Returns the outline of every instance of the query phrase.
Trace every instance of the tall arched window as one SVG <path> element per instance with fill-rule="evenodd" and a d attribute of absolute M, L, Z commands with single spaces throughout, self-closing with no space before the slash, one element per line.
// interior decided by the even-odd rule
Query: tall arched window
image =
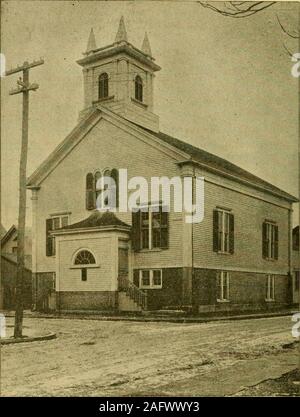
<path fill-rule="evenodd" d="M 84 249 L 84 250 L 79 251 L 76 256 L 74 262 L 75 265 L 87 265 L 94 264 L 96 263 L 94 255 L 89 251 Z"/>
<path fill-rule="evenodd" d="M 88 173 L 86 177 L 86 210 L 92 210 L 102 208 L 115 208 L 119 207 L 119 173 L 117 169 L 106 169 L 103 171 L 98 170 L 94 173 Z M 107 190 L 111 190 L 113 194 L 110 194 L 110 200 L 108 197 L 107 193 L 103 193 Z M 109 180 L 104 181 L 104 177 L 110 177 L 113 181 L 109 182 Z M 107 206 L 110 202 L 111 207 Z"/>
<path fill-rule="evenodd" d="M 98 93 L 99 99 L 106 98 L 108 97 L 108 74 L 106 73 L 102 73 L 99 77 L 99 89 Z"/>
<path fill-rule="evenodd" d="M 137 75 L 135 79 L 135 99 L 141 102 L 143 101 L 143 83 L 141 77 Z"/>

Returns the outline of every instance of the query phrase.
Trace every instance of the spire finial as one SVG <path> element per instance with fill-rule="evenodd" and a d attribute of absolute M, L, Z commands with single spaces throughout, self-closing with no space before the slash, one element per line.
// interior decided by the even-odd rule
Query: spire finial
<path fill-rule="evenodd" d="M 152 55 L 150 44 L 147 33 L 146 31 L 145 34 L 141 50 L 147 55 L 151 57 Z"/>
<path fill-rule="evenodd" d="M 126 41 L 127 43 L 127 34 L 125 26 L 124 18 L 125 17 L 121 16 L 118 29 L 115 40 L 116 44 L 118 42 Z"/>
<path fill-rule="evenodd" d="M 88 40 L 86 53 L 89 53 L 94 50 L 97 49 L 95 37 L 94 32 L 92 27 L 91 29 Z"/>

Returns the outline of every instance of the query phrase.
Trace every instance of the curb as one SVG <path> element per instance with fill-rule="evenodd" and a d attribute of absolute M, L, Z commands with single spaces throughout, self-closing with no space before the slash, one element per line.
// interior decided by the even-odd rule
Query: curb
<path fill-rule="evenodd" d="M 56 337 L 56 333 L 49 333 L 49 334 L 42 336 L 28 337 L 13 339 L 15 338 L 4 339 L 0 339 L 0 343 L 1 345 L 5 345 L 17 343 L 24 343 L 31 342 L 48 340 L 55 339 Z"/>
<path fill-rule="evenodd" d="M 86 312 L 76 312 L 50 314 L 24 315 L 27 318 L 60 319 L 94 320 L 105 321 L 151 322 L 164 322 L 184 324 L 206 323 L 210 322 L 227 321 L 247 320 L 251 319 L 274 318 L 278 317 L 291 316 L 299 311 L 293 310 L 291 311 L 286 311 L 270 313 L 266 313 L 248 314 L 232 316 L 222 316 L 200 317 L 179 317 L 157 316 L 110 316 Z M 6 317 L 14 317 L 14 314 L 7 314 Z"/>

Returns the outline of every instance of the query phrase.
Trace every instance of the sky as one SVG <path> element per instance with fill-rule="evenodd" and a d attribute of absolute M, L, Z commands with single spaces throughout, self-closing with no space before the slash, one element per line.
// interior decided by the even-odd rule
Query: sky
<path fill-rule="evenodd" d="M 39 84 L 39 91 L 30 93 L 29 146 L 27 171 L 29 176 L 74 127 L 83 104 L 82 71 L 76 62 L 85 50 L 90 30 L 93 26 L 98 47 L 113 43 L 121 15 L 124 16 L 129 42 L 140 48 L 146 30 L 156 62 L 162 69 L 155 77 L 155 112 L 160 118 L 160 130 L 224 158 L 259 176 L 293 195 L 298 196 L 298 80 L 291 75 L 292 62 L 283 45 L 293 52 L 298 52 L 297 43 L 283 33 L 277 21 L 276 14 L 288 29 L 296 29 L 296 5 L 291 3 L 277 4 L 254 16 L 242 19 L 227 18 L 203 7 L 198 2 L 127 1 L 2 1 L 1 22 L 1 52 L 5 54 L 7 69 L 23 62 L 44 58 L 45 64 L 30 71 L 30 80 Z M 9 96 L 9 90 L 15 87 L 18 74 L 1 79 L 1 121 L 2 223 L 7 228 L 17 223 L 18 205 L 18 169 L 20 153 L 22 105 L 21 95 Z M 30 225 L 31 200 L 28 192 L 27 204 L 28 220 Z M 298 223 L 295 212 L 294 224 Z"/>

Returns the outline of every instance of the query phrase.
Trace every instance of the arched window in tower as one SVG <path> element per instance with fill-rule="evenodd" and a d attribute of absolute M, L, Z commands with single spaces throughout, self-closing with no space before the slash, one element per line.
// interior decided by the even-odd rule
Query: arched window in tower
<path fill-rule="evenodd" d="M 135 79 L 135 99 L 141 102 L 143 102 L 143 83 L 141 77 L 137 75 Z"/>
<path fill-rule="evenodd" d="M 107 98 L 108 96 L 108 74 L 106 73 L 102 73 L 99 77 L 99 89 L 98 93 L 99 99 Z"/>

